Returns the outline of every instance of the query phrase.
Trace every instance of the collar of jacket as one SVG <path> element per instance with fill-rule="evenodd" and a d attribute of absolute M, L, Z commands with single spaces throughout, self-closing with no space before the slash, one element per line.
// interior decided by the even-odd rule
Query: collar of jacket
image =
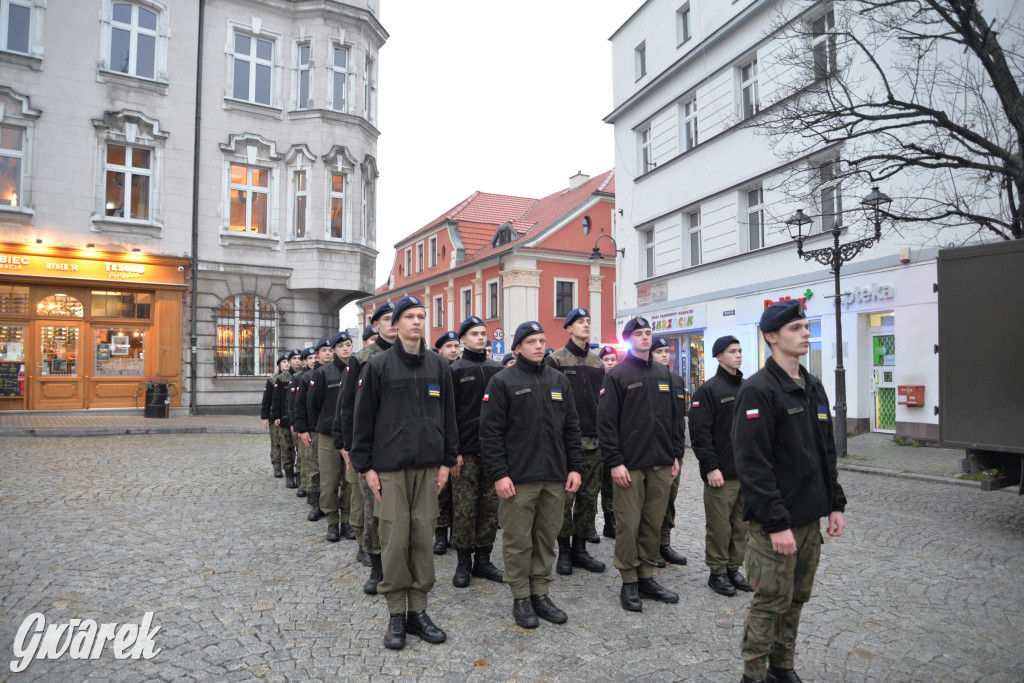
<path fill-rule="evenodd" d="M 390 349 L 393 345 L 393 343 L 386 341 L 382 337 L 378 336 L 374 343 L 382 350 L 386 350 Z"/>
<path fill-rule="evenodd" d="M 716 374 L 718 376 L 731 385 L 738 386 L 741 384 L 743 376 L 742 371 L 737 370 L 736 374 L 729 373 L 723 366 L 719 365 Z"/>
<path fill-rule="evenodd" d="M 628 362 L 637 367 L 648 369 L 651 367 L 653 361 L 653 357 L 649 357 L 646 361 L 632 354 L 632 351 L 628 351 L 624 360 L 624 362 Z"/>
<path fill-rule="evenodd" d="M 775 361 L 773 357 L 769 356 L 765 363 L 764 369 L 768 370 L 777 380 L 780 384 L 782 390 L 788 392 L 801 390 L 808 394 L 812 386 L 818 383 L 817 378 L 810 374 L 801 364 L 799 370 L 805 384 L 805 388 L 801 389 L 796 383 L 780 365 Z"/>
<path fill-rule="evenodd" d="M 520 353 L 516 358 L 516 364 L 512 367 L 521 367 L 522 370 L 539 374 L 543 371 L 544 367 L 543 363 L 536 363 L 527 359 Z"/>
<path fill-rule="evenodd" d="M 586 358 L 590 351 L 589 347 L 581 349 L 580 347 L 575 344 L 571 337 L 567 341 L 564 348 L 577 357 L 582 358 Z"/>
<path fill-rule="evenodd" d="M 425 342 L 421 338 L 419 346 L 419 350 L 417 354 L 409 354 L 405 349 L 403 343 L 397 343 L 392 346 L 392 352 L 396 354 L 406 365 L 422 365 L 424 361 L 426 350 Z"/>
<path fill-rule="evenodd" d="M 463 358 L 474 362 L 481 363 L 487 360 L 487 356 L 485 351 L 473 351 L 464 347 L 462 355 Z"/>
<path fill-rule="evenodd" d="M 332 360 L 332 362 L 336 368 L 342 371 L 347 367 L 347 363 L 335 355 L 335 356 Z"/>

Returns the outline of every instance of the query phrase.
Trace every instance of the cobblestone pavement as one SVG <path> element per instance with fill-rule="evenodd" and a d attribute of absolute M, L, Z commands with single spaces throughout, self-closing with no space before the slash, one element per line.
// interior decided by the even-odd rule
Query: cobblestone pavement
<path fill-rule="evenodd" d="M 513 626 L 508 589 L 476 578 L 468 589 L 453 589 L 454 553 L 436 559 L 438 582 L 431 596 L 431 614 L 450 637 L 445 645 L 429 645 L 413 637 L 403 652 L 386 651 L 380 643 L 387 616 L 382 599 L 361 593 L 367 570 L 354 562 L 354 543 L 324 543 L 325 522 L 307 523 L 305 504 L 271 476 L 265 435 L 188 434 L 79 438 L 7 438 L 0 461 L 0 649 L 11 658 L 15 632 L 27 615 L 42 611 L 49 624 L 89 618 L 102 622 L 140 622 L 145 611 L 155 611 L 157 656 L 152 660 L 116 661 L 109 645 L 98 660 L 36 660 L 15 680 L 387 680 L 449 677 L 468 680 L 727 681 L 740 679 L 739 642 L 748 599 L 719 597 L 706 587 L 700 484 L 692 455 L 686 458 L 674 547 L 690 558 L 690 565 L 659 571 L 658 580 L 682 595 L 678 605 L 645 602 L 643 614 L 625 613 L 617 604 L 619 580 L 611 566 L 612 544 L 606 540 L 590 550 L 611 569 L 600 575 L 577 572 L 552 583 L 552 598 L 570 614 L 569 624 L 528 631 Z M 1024 681 L 1024 585 L 1019 571 L 1024 549 L 1024 500 L 1013 494 L 845 472 L 840 475 L 851 501 L 845 537 L 826 543 L 813 599 L 805 609 L 798 645 L 797 670 L 808 681 Z M 11 675 L 5 662 L 0 679 Z"/>
<path fill-rule="evenodd" d="M 908 445 L 902 446 L 895 444 L 892 434 L 876 433 L 866 433 L 848 438 L 848 454 L 843 464 L 884 469 L 907 473 L 915 473 L 939 476 L 955 476 L 961 473 L 961 461 L 965 456 L 965 450 L 959 449 Z"/>
<path fill-rule="evenodd" d="M 86 411 L 75 411 L 71 413 L 40 413 L 36 412 L 0 413 L 0 437 L 19 436 L 94 436 L 136 434 L 185 433 L 262 433 L 266 431 L 258 417 L 231 415 L 190 416 L 184 415 L 161 418 L 147 418 L 140 415 L 82 414 Z"/>

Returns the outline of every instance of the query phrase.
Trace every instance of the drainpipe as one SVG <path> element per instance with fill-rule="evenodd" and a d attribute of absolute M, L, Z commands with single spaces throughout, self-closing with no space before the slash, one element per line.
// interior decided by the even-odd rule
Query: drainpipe
<path fill-rule="evenodd" d="M 201 129 L 201 109 L 205 0 L 199 0 L 198 33 L 194 136 L 193 185 L 190 270 L 191 269 L 189 342 L 189 359 L 190 415 L 197 415 L 197 303 L 199 212 L 200 133 Z"/>

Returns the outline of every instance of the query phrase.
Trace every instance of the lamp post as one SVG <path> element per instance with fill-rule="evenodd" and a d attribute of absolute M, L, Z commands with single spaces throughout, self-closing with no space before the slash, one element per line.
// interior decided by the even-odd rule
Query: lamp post
<path fill-rule="evenodd" d="M 590 256 L 588 257 L 592 260 L 599 261 L 604 259 L 605 257 L 601 252 L 598 245 L 601 239 L 606 238 L 613 242 L 613 248 L 615 252 L 621 254 L 624 258 L 625 248 L 618 248 L 615 239 L 607 234 L 601 234 L 596 239 Z"/>
<path fill-rule="evenodd" d="M 829 267 L 834 279 L 834 298 L 836 333 L 835 402 L 834 410 L 836 447 L 838 457 L 847 456 L 847 408 L 845 370 L 843 359 L 843 343 L 840 282 L 842 265 L 852 260 L 863 250 L 874 246 L 881 238 L 881 219 L 891 199 L 875 186 L 869 195 L 862 200 L 861 204 L 874 226 L 874 234 L 870 237 L 840 244 L 842 229 L 839 219 L 834 221 L 832 230 L 833 246 L 807 251 L 803 249 L 803 240 L 811 235 L 803 235 L 803 227 L 811 223 L 813 218 L 805 215 L 799 208 L 792 217 L 785 221 L 790 233 L 790 237 L 796 241 L 799 256 L 808 261 L 813 260 Z"/>
<path fill-rule="evenodd" d="M 618 261 L 615 255 L 620 254 L 624 257 L 625 252 L 625 248 L 618 248 L 615 239 L 608 234 L 601 234 L 596 239 L 589 259 L 593 261 L 591 272 L 598 275 L 600 271 L 599 263 L 606 258 L 601 252 L 598 245 L 601 239 L 606 238 L 612 242 L 613 246 L 613 254 L 612 258 L 615 258 L 615 267 L 616 283 L 619 282 L 619 266 Z M 616 295 L 615 284 L 613 287 L 612 309 L 611 313 L 614 330 Z M 600 339 L 600 324 L 598 324 L 598 334 Z"/>

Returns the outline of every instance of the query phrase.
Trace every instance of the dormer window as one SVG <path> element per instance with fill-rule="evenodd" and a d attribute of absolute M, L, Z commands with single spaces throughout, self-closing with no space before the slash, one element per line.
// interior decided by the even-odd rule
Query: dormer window
<path fill-rule="evenodd" d="M 518 238 L 518 234 L 511 225 L 511 224 L 507 222 L 498 227 L 492 240 L 492 247 L 498 247 L 510 243 Z"/>

